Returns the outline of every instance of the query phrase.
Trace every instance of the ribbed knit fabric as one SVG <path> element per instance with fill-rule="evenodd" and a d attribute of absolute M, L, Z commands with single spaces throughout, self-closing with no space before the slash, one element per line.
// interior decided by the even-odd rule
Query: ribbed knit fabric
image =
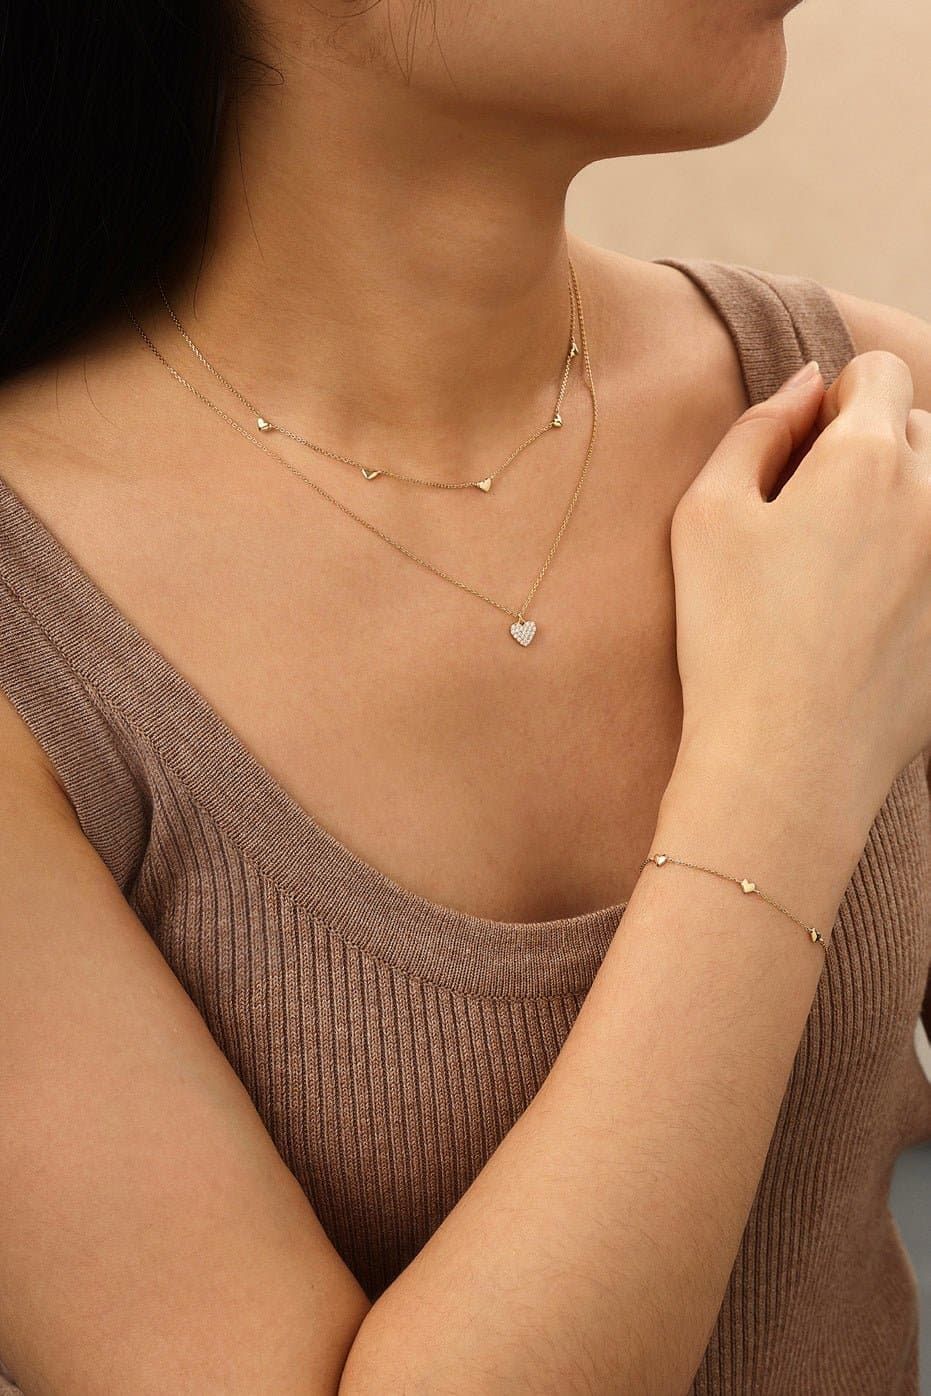
<path fill-rule="evenodd" d="M 0 682 L 56 767 L 87 835 L 212 1030 L 338 1250 L 373 1300 L 421 1248 L 531 1100 L 564 1042 L 627 903 L 544 922 L 497 922 L 444 907 L 406 890 L 351 852 L 293 800 L 200 695 L 126 619 L 12 489 L 0 480 Z M 916 1279 L 887 1205 L 891 1167 L 905 1146 L 931 1137 L 931 1087 L 916 1053 L 914 1033 L 931 966 L 931 815 L 925 753 L 901 771 L 888 794 L 845 894 L 723 1305 L 691 1391 L 698 1396 L 918 1396 Z M 671 259 L 708 296 L 734 338 L 751 400 L 760 400 L 810 357 L 817 357 L 830 382 L 855 350 L 825 288 L 811 280 L 710 261 Z"/>

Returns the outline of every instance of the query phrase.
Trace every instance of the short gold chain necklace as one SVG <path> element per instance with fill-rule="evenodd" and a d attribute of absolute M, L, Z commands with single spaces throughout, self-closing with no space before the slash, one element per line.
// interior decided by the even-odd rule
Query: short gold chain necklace
<path fill-rule="evenodd" d="M 366 481 L 383 476 L 407 483 L 431 488 L 453 490 L 467 488 L 477 488 L 487 494 L 496 478 L 525 450 L 548 431 L 563 426 L 561 411 L 573 359 L 580 351 L 574 335 L 576 300 L 571 274 L 568 282 L 570 315 L 569 346 L 561 375 L 555 406 L 546 423 L 514 449 L 499 468 L 481 479 L 462 482 L 442 481 L 399 473 L 382 466 L 375 468 L 316 443 L 264 415 L 206 356 L 187 332 L 172 305 L 163 286 L 160 275 L 155 273 L 158 288 L 171 320 L 194 355 L 247 409 L 262 433 L 276 432 L 316 452 L 360 470 Z"/>
<path fill-rule="evenodd" d="M 579 324 L 580 351 L 592 405 L 592 418 L 588 448 L 573 493 L 546 557 L 521 606 L 516 610 L 453 576 L 417 554 L 345 505 L 259 438 L 248 431 L 234 418 L 211 400 L 177 370 L 164 356 L 141 325 L 123 296 L 123 303 L 130 320 L 148 348 L 174 378 L 243 437 L 280 464 L 340 510 L 414 562 L 444 580 L 513 618 L 509 634 L 523 647 L 528 646 L 537 632 L 537 624 L 525 614 L 557 550 L 579 497 L 593 451 L 597 433 L 597 402 L 585 331 L 582 302 L 574 267 L 570 259 L 569 265 Z"/>

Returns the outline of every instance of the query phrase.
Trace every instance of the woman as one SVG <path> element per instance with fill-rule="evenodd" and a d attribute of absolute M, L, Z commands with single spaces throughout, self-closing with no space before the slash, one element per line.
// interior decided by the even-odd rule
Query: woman
<path fill-rule="evenodd" d="M 30 1395 L 490 1393 L 915 1393 L 915 1281 L 886 1205 L 894 1156 L 931 1132 L 931 1096 L 911 1036 L 928 978 L 931 326 L 800 278 L 704 262 L 640 262 L 566 235 L 565 187 L 592 159 L 726 143 L 763 122 L 783 82 L 785 4 L 761 0 L 657 0 L 609 7 L 313 5 L 300 0 L 137 2 L 77 16 L 13 4 L 4 43 L 5 169 L 18 192 L 6 252 L 1 471 L 3 608 L 0 1348 L 10 1388 Z"/>

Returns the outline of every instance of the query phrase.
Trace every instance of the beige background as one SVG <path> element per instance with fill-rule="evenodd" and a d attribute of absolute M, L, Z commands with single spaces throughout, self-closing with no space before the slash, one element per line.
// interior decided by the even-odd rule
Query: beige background
<path fill-rule="evenodd" d="M 810 275 L 830 286 L 908 309 L 931 320 L 931 5 L 928 0 L 807 0 L 786 18 L 788 69 L 780 101 L 761 127 L 740 140 L 714 149 L 598 162 L 579 174 L 569 190 L 566 220 L 579 235 L 638 257 L 706 256 L 772 270 Z"/>

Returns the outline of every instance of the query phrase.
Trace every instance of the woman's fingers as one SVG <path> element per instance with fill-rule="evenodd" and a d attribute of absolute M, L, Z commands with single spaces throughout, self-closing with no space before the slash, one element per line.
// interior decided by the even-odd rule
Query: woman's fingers
<path fill-rule="evenodd" d="M 908 416 L 906 431 L 907 440 L 913 452 L 926 457 L 931 461 L 931 412 L 925 410 L 913 408 Z"/>
<path fill-rule="evenodd" d="M 908 419 L 914 400 L 914 384 L 909 365 L 896 354 L 883 350 L 870 350 L 850 360 L 824 394 L 818 417 L 819 428 L 824 431 L 837 422 L 844 428 L 849 427 L 861 437 L 871 431 L 893 431 L 901 441 L 905 438 Z"/>
<path fill-rule="evenodd" d="M 807 378 L 794 382 L 790 379 L 776 393 L 746 410 L 731 427 L 686 492 L 690 497 L 708 494 L 718 497 L 745 498 L 748 493 L 767 500 L 792 454 L 811 433 L 824 393 L 824 381 L 816 365 Z"/>
<path fill-rule="evenodd" d="M 787 503 L 813 486 L 821 485 L 831 497 L 846 499 L 852 508 L 862 495 L 864 509 L 877 502 L 875 491 L 880 479 L 896 475 L 922 439 L 921 452 L 931 465 L 926 435 L 919 426 L 913 430 L 910 424 L 918 415 L 913 407 L 914 383 L 909 365 L 895 353 L 874 349 L 850 360 L 824 394 L 817 415 L 816 434 L 779 496 Z"/>

